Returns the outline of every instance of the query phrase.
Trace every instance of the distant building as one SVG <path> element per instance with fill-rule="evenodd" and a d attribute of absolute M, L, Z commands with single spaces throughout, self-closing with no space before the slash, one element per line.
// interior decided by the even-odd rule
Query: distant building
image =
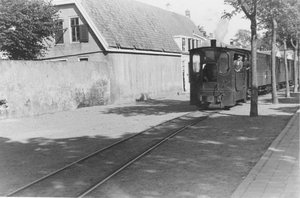
<path fill-rule="evenodd" d="M 169 79 L 161 79 L 155 82 L 164 86 L 155 88 L 143 91 L 148 92 L 160 92 L 173 91 L 177 88 L 174 81 L 176 74 L 183 75 L 180 82 L 182 91 L 186 91 L 189 89 L 188 82 L 188 50 L 200 46 L 207 40 L 199 31 L 197 27 L 188 17 L 136 1 L 132 0 L 63 0 L 53 2 L 59 10 L 59 19 L 60 26 L 56 31 L 55 41 L 44 59 L 51 61 L 102 61 L 109 62 L 113 71 L 120 76 L 112 76 L 117 84 L 118 82 L 122 86 L 118 88 L 120 93 L 123 85 L 128 82 L 119 82 L 120 77 L 123 80 L 124 74 L 120 71 L 127 72 L 131 66 L 130 75 L 143 75 L 135 72 L 137 67 L 152 68 L 158 65 L 162 65 L 169 70 L 174 70 L 167 75 L 175 75 Z M 131 94 L 134 94 L 134 90 L 131 90 Z M 159 74 L 153 73 L 152 76 Z M 168 82 L 172 79 L 173 82 Z"/>

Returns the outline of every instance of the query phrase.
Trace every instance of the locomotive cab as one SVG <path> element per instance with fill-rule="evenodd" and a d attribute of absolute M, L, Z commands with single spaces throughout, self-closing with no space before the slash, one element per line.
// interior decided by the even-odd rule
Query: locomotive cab
<path fill-rule="evenodd" d="M 243 62 L 248 56 L 246 53 L 238 52 L 228 48 L 216 47 L 204 47 L 190 50 L 190 84 L 191 88 L 190 101 L 191 105 L 196 105 L 202 107 L 207 107 L 211 105 L 217 105 L 221 107 L 234 106 L 237 100 L 246 100 L 247 83 L 247 70 Z"/>

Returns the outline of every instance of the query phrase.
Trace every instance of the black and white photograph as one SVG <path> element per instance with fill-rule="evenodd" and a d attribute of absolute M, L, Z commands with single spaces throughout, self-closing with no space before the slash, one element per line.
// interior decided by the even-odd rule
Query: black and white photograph
<path fill-rule="evenodd" d="M 300 116 L 300 0 L 0 0 L 0 197 L 161 198 L 300 198 L 299 129 Z"/>

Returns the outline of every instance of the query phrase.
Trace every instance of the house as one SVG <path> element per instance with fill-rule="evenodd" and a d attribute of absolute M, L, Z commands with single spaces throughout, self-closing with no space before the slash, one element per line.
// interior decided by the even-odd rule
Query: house
<path fill-rule="evenodd" d="M 59 10 L 59 27 L 56 32 L 52 47 L 44 58 L 44 60 L 53 61 L 94 61 L 107 62 L 110 68 L 110 83 L 111 103 L 131 101 L 141 95 L 154 96 L 161 96 L 162 94 L 173 93 L 184 91 L 188 91 L 189 87 L 188 82 L 188 50 L 200 46 L 207 40 L 199 31 L 197 27 L 188 17 L 136 1 L 132 0 L 64 0 L 53 2 Z"/>

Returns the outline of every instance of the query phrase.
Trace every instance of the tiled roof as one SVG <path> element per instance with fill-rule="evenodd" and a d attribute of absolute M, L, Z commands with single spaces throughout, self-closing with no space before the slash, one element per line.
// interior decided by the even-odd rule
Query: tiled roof
<path fill-rule="evenodd" d="M 161 51 L 170 52 L 181 52 L 174 40 L 173 36 L 180 35 L 191 37 L 193 37 L 193 33 L 200 35 L 202 35 L 198 30 L 196 25 L 187 17 L 133 0 L 81 0 L 80 2 L 84 9 L 108 44 L 109 49 L 110 48 L 136 49 L 141 50 Z"/>

